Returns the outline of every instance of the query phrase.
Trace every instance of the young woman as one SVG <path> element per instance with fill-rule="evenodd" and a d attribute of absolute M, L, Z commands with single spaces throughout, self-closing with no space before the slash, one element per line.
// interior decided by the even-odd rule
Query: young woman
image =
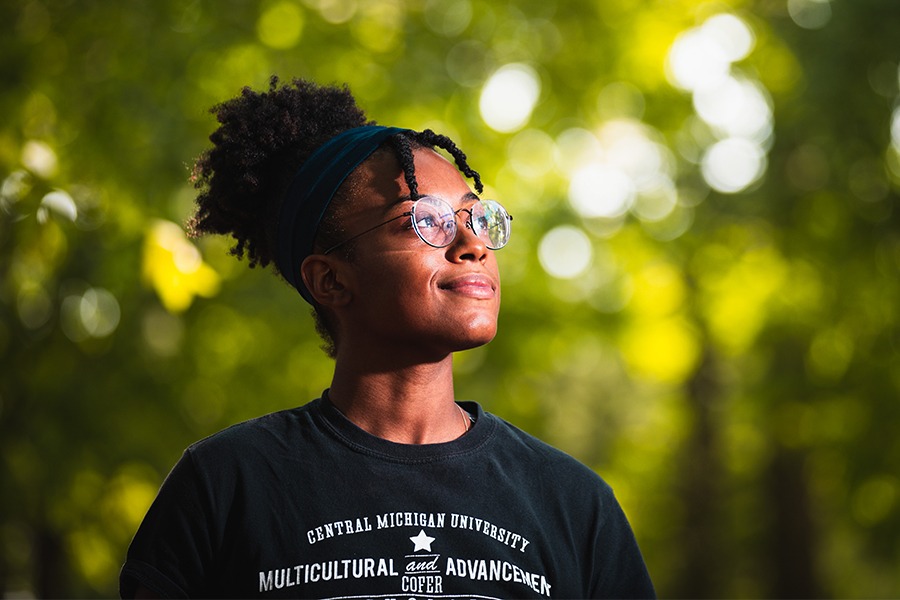
<path fill-rule="evenodd" d="M 496 334 L 501 284 L 494 253 L 508 242 L 512 218 L 498 202 L 478 198 L 463 175 L 481 192 L 480 176 L 468 166 L 465 155 L 446 136 L 378 126 L 367 120 L 347 90 L 299 81 L 280 87 L 274 77 L 267 93 L 244 90 L 241 96 L 214 108 L 221 125 L 211 137 L 214 146 L 197 161 L 198 210 L 191 224 L 194 234 L 231 234 L 237 242 L 232 252 L 262 266 L 270 264 L 313 306 L 318 328 L 336 362 L 332 384 L 320 399 L 237 425 L 190 446 L 168 476 L 131 545 L 120 579 L 122 597 L 483 598 L 651 597 L 655 593 L 627 521 L 610 488 L 588 468 L 469 402 L 455 402 L 452 374 L 452 353 L 488 343 Z M 449 162 L 435 148 L 446 150 L 456 163 Z"/>

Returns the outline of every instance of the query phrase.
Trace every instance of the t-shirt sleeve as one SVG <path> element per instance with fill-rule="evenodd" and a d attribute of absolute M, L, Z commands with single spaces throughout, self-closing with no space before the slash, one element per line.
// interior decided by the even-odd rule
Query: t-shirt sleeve
<path fill-rule="evenodd" d="M 603 558 L 595 569 L 596 576 L 591 598 L 656 598 L 656 593 L 632 530 L 622 509 L 610 490 L 610 494 L 606 509 L 607 513 L 600 528 L 597 533 L 596 548 L 603 548 L 596 555 Z"/>
<path fill-rule="evenodd" d="M 204 586 L 213 553 L 212 531 L 208 497 L 204 490 L 188 450 L 168 475 L 130 545 L 125 563 L 120 574 L 120 594 L 122 598 L 133 598 L 138 587 L 142 586 L 164 598 L 183 598 L 204 596 Z"/>

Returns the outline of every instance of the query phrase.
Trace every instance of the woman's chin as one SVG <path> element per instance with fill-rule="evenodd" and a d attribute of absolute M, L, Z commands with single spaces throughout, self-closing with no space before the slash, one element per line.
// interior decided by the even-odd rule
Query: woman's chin
<path fill-rule="evenodd" d="M 466 335 L 461 337 L 458 341 L 458 347 L 453 351 L 458 351 L 467 350 L 483 346 L 492 341 L 496 335 L 497 331 L 496 323 L 491 324 L 493 325 L 469 329 Z"/>

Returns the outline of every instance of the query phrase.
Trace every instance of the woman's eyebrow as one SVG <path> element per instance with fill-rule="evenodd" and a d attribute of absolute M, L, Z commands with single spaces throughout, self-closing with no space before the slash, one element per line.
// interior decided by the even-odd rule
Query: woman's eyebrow
<path fill-rule="evenodd" d="M 397 206 L 407 202 L 412 202 L 414 201 L 410 194 L 406 194 L 397 198 L 393 201 L 387 204 L 385 208 L 388 211 L 392 209 Z"/>
<path fill-rule="evenodd" d="M 459 198 L 462 201 L 476 201 L 480 199 L 478 195 L 471 191 L 469 191 Z M 413 200 L 410 194 L 406 194 L 399 197 L 392 204 L 397 204 Z M 419 197 L 430 196 L 432 194 L 419 194 Z"/>

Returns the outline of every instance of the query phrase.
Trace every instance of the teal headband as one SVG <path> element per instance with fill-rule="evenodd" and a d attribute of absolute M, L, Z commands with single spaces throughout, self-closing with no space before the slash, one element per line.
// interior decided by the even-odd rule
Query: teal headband
<path fill-rule="evenodd" d="M 300 272 L 301 265 L 305 258 L 313 253 L 313 243 L 321 221 L 336 191 L 351 172 L 380 147 L 383 141 L 392 136 L 409 130 L 391 127 L 373 126 L 362 126 L 342 132 L 329 140 L 315 151 L 302 165 L 290 184 L 281 206 L 277 235 L 276 263 L 280 272 L 308 303 L 314 304 L 314 300 L 303 282 Z"/>

